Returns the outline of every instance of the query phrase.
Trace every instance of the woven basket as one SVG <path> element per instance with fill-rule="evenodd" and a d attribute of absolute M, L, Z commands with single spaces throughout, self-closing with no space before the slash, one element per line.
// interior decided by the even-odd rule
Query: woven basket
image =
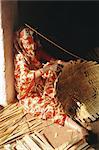
<path fill-rule="evenodd" d="M 75 61 L 70 61 L 66 63 L 64 63 L 64 67 L 59 77 L 56 88 L 57 88 L 56 93 L 57 96 L 62 105 L 65 112 L 72 117 L 75 117 L 82 121 L 86 120 L 87 121 L 93 120 L 91 121 L 93 121 L 97 119 L 99 115 L 99 64 L 97 64 L 97 62 L 88 61 L 84 61 L 82 62 L 79 60 Z"/>

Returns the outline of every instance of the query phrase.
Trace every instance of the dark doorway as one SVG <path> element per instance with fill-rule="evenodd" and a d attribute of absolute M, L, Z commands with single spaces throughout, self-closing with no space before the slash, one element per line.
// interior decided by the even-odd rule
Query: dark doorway
<path fill-rule="evenodd" d="M 70 49 L 70 52 L 72 52 L 77 55 L 86 59 L 89 59 L 88 51 L 92 50 L 94 48 L 99 47 L 99 2 L 88 2 L 81 1 L 83 2 L 77 1 L 78 2 L 68 1 L 20 1 L 18 2 L 19 14 L 19 23 L 20 25 L 26 23 L 35 28 L 37 28 L 37 30 L 45 35 L 63 47 L 66 48 Z M 51 54 L 61 59 L 67 60 L 70 59 L 74 59 L 74 58 L 58 49 L 47 42 L 45 40 L 41 39 L 41 41 L 46 51 Z"/>

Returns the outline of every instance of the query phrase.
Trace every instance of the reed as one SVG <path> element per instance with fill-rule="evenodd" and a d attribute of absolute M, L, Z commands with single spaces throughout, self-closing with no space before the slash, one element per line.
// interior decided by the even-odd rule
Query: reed
<path fill-rule="evenodd" d="M 24 137 L 26 135 L 24 134 L 28 134 L 32 133 L 31 134 L 35 131 L 41 132 L 42 131 L 48 126 L 53 123 L 46 123 L 42 120 L 37 117 L 32 116 L 32 114 L 29 118 L 28 115 L 28 114 L 24 112 L 23 108 L 24 107 L 20 106 L 18 108 L 17 103 L 13 104 L 11 104 L 5 107 L 3 111 L 0 111 L 0 148 L 1 150 L 4 146 L 4 145 L 9 143 L 10 144 L 14 142 L 16 142 L 16 140 L 18 140 Z"/>

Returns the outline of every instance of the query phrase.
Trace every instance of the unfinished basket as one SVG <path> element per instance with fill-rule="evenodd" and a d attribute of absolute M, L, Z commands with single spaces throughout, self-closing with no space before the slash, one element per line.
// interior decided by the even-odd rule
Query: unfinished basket
<path fill-rule="evenodd" d="M 56 88 L 57 88 L 56 93 L 56 95 L 61 103 L 65 112 L 72 117 L 74 117 L 79 120 L 83 122 L 84 121 L 90 122 L 91 121 L 95 121 L 99 116 L 99 65 L 97 62 L 89 61 L 84 61 L 82 62 L 79 60 L 75 61 L 71 61 L 64 63 L 64 67 L 59 77 Z"/>

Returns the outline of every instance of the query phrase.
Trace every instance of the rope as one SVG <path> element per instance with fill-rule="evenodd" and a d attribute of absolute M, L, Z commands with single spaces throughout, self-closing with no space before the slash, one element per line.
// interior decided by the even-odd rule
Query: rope
<path fill-rule="evenodd" d="M 63 48 L 51 40 L 49 39 L 45 36 L 33 28 L 31 27 L 27 24 L 24 25 L 26 26 L 36 33 L 44 39 L 52 44 L 66 53 L 76 58 L 83 60 L 86 60 L 74 54 Z"/>

